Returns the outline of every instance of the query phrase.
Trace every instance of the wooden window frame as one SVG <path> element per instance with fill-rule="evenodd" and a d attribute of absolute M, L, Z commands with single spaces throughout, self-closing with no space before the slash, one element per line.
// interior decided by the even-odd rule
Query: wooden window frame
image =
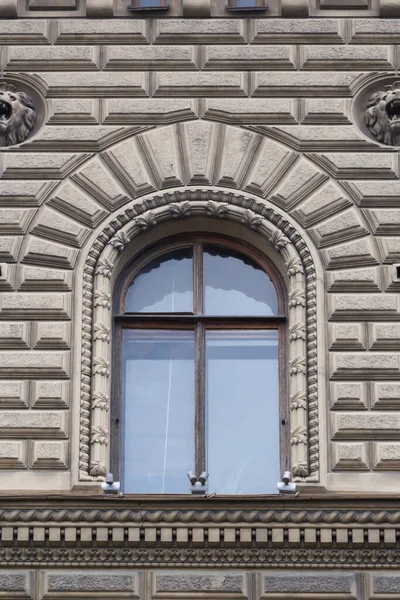
<path fill-rule="evenodd" d="M 123 269 L 115 287 L 115 294 L 113 306 L 113 334 L 114 346 L 112 371 L 115 375 L 112 380 L 111 429 L 111 471 L 120 480 L 121 468 L 122 419 L 122 335 L 124 329 L 165 329 L 192 330 L 195 334 L 195 401 L 194 436 L 195 461 L 194 471 L 199 474 L 206 469 L 206 454 L 205 439 L 206 417 L 205 384 L 205 334 L 207 330 L 275 329 L 278 333 L 279 418 L 280 428 L 280 472 L 290 469 L 290 437 L 288 391 L 286 289 L 280 273 L 272 262 L 256 248 L 228 237 L 207 233 L 180 235 L 166 239 L 146 249 Z M 240 253 L 256 262 L 270 278 L 275 288 L 278 302 L 278 315 L 270 316 L 216 316 L 203 314 L 203 247 L 206 243 Z M 125 298 L 130 285 L 143 267 L 156 258 L 175 250 L 181 249 L 193 246 L 193 272 L 194 313 L 124 313 Z"/>

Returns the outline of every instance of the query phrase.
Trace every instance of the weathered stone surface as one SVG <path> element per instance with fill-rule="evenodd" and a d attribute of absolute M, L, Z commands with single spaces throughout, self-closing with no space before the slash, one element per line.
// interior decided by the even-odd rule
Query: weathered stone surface
<path fill-rule="evenodd" d="M 353 578 L 350 574 L 332 575 L 303 574 L 297 573 L 294 577 L 290 577 L 289 572 L 281 575 L 264 575 L 264 589 L 265 593 L 313 593 L 317 594 L 328 593 L 349 593 L 351 590 L 351 586 Z"/>
<path fill-rule="evenodd" d="M 71 571 L 67 572 L 59 571 L 48 572 L 47 577 L 47 591 L 50 593 L 63 592 L 61 593 L 74 592 L 130 592 L 137 591 L 137 584 L 136 580 L 137 576 L 133 573 L 122 571 L 118 573 L 111 573 L 105 574 L 98 571 L 89 570 L 84 573 L 77 571 Z"/>
<path fill-rule="evenodd" d="M 242 575 L 216 574 L 189 575 L 175 573 L 177 574 L 160 574 L 156 576 L 156 588 L 157 592 L 167 592 L 171 593 L 178 592 L 198 592 L 241 593 L 243 590 L 244 581 Z"/>

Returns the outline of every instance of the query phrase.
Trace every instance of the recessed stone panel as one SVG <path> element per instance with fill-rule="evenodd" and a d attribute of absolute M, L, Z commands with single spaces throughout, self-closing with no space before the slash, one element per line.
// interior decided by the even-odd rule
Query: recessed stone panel
<path fill-rule="evenodd" d="M 36 46 L 19 46 L 17 47 L 8 47 L 4 58 L 7 70 L 24 71 L 38 71 L 77 70 L 83 71 L 92 70 L 99 70 L 99 66 L 100 53 L 97 47 L 84 46 L 50 47 L 41 48 Z"/>
<path fill-rule="evenodd" d="M 328 289 L 331 292 L 375 292 L 380 291 L 380 274 L 377 268 L 365 268 L 361 269 L 352 269 L 329 272 L 327 273 Z"/>
<path fill-rule="evenodd" d="M 30 461 L 30 467 L 33 469 L 66 469 L 68 466 L 68 451 L 69 447 L 67 441 L 35 441 L 30 443 L 29 451 Z"/>
<path fill-rule="evenodd" d="M 336 442 L 331 444 L 332 470 L 335 471 L 368 471 L 370 467 L 369 463 L 368 444 L 366 443 L 338 443 Z"/>
<path fill-rule="evenodd" d="M 71 219 L 48 207 L 46 207 L 41 211 L 40 216 L 32 230 L 32 233 L 47 239 L 76 247 L 81 247 L 84 241 L 89 234 L 89 230 Z"/>
<path fill-rule="evenodd" d="M 379 410 L 400 410 L 400 384 L 395 382 L 384 382 L 380 383 L 376 382 L 372 382 L 371 386 L 372 396 L 372 408 Z"/>
<path fill-rule="evenodd" d="M 27 441 L 7 440 L 4 441 L 0 441 L 0 469 L 10 470 L 17 469 L 27 469 Z M 2 591 L 0 586 L 0 593 Z"/>
<path fill-rule="evenodd" d="M 41 76 L 48 88 L 48 97 L 52 98 L 73 97 L 87 97 L 91 98 L 108 97 L 117 97 L 148 96 L 148 74 L 144 72 L 125 72 L 121 73 L 89 72 L 78 73 L 58 72 L 53 71 L 44 73 Z"/>
<path fill-rule="evenodd" d="M 343 324 L 331 324 L 329 329 L 330 333 L 330 348 L 337 350 L 366 350 L 366 331 L 365 324 L 359 323 L 345 323 Z"/>
<path fill-rule="evenodd" d="M 268 97 L 274 96 L 291 97 L 295 96 L 306 97 L 350 97 L 353 84 L 357 77 L 358 73 L 354 73 L 298 72 L 262 72 L 253 74 L 253 83 L 250 95 Z"/>
<path fill-rule="evenodd" d="M 326 266 L 328 269 L 348 267 L 361 267 L 379 264 L 375 255 L 376 251 L 375 247 L 370 238 L 364 238 L 362 239 L 336 245 L 322 252 L 325 259 Z"/>
<path fill-rule="evenodd" d="M 207 593 L 217 597 L 234 594 L 240 597 L 246 597 L 246 584 L 245 575 L 236 573 L 230 574 L 225 572 L 221 573 L 212 573 L 204 572 L 196 574 L 185 574 L 181 572 L 173 571 L 169 573 L 159 573 L 154 576 L 154 588 L 153 598 L 162 597 L 178 594 L 200 594 Z"/>
<path fill-rule="evenodd" d="M 182 71 L 193 70 L 197 70 L 197 53 L 194 47 L 178 45 L 176 46 L 164 46 L 160 47 L 154 46 L 110 46 L 104 49 L 103 62 L 104 66 L 104 70 L 111 70 L 126 71 L 135 70 L 139 71 L 146 70 L 177 70 Z"/>
<path fill-rule="evenodd" d="M 240 72 L 222 72 L 218 73 L 210 72 L 190 72 L 186 73 L 174 72 L 161 72 L 156 74 L 155 79 L 155 87 L 154 96 L 171 97 L 205 97 L 209 96 L 216 97 L 233 96 L 246 97 L 248 94 L 248 81 L 244 74 Z"/>
<path fill-rule="evenodd" d="M 28 378 L 32 377 L 49 378 L 58 377 L 62 379 L 68 378 L 69 372 L 69 353 L 65 352 L 56 352 L 50 353 L 46 352 L 34 351 L 25 352 L 15 351 L 12 352 L 0 351 L 0 372 L 2 377 L 7 378 L 19 378 L 23 377 Z"/>
<path fill-rule="evenodd" d="M 49 599 L 56 600 L 61 599 L 78 594 L 82 597 L 109 598 L 111 594 L 122 600 L 136 600 L 139 596 L 139 575 L 135 571 L 122 569 L 116 570 L 109 570 L 105 572 L 101 570 L 88 569 L 84 571 L 78 570 L 71 570 L 59 571 L 55 570 L 49 571 L 44 574 L 43 588 L 43 600 Z"/>
<path fill-rule="evenodd" d="M 373 443 L 373 462 L 375 471 L 396 470 L 400 470 L 400 443 L 392 442 L 387 442 L 383 443 Z"/>
<path fill-rule="evenodd" d="M 2 570 L 0 573 L 0 591 L 7 600 L 25 600 L 30 599 L 34 600 L 35 596 L 35 591 L 34 587 L 35 581 L 35 576 L 34 571 L 30 571 Z"/>
<path fill-rule="evenodd" d="M 36 294 L 20 292 L 21 293 L 6 293 L 2 294 L 0 301 L 1 310 L 0 317 L 28 318 L 63 319 L 69 319 L 71 314 L 71 299 L 69 294 Z"/>
<path fill-rule="evenodd" d="M 264 43 L 268 44 L 276 42 L 295 43 L 344 43 L 343 35 L 344 33 L 342 25 L 339 20 L 333 19 L 260 19 L 253 21 L 253 43 Z"/>
<path fill-rule="evenodd" d="M 246 46 L 242 47 L 234 46 L 206 46 L 203 70 L 237 70 L 241 69 L 252 70 L 290 70 L 296 68 L 295 64 L 296 58 L 291 46 Z"/>
<path fill-rule="evenodd" d="M 24 349 L 29 348 L 30 342 L 30 324 L 26 322 L 0 322 L 0 349 Z"/>
<path fill-rule="evenodd" d="M 0 411 L 0 438 L 66 438 L 68 435 L 68 415 L 66 410 L 61 412 L 55 411 L 51 412 L 43 411 Z"/>
<path fill-rule="evenodd" d="M 114 43 L 121 44 L 125 43 L 132 44 L 148 44 L 148 28 L 145 20 L 127 19 L 61 19 L 57 22 L 56 39 L 56 44 L 101 44 Z"/>
<path fill-rule="evenodd" d="M 314 594 L 323 597 L 322 594 L 340 594 L 339 598 L 353 600 L 353 593 L 355 581 L 354 575 L 350 574 L 344 574 L 310 573 L 285 571 L 287 572 L 281 574 L 273 573 L 267 574 L 262 577 L 263 587 L 262 599 L 267 599 L 269 594 L 278 594 L 288 599 L 295 598 L 299 594 Z"/>
<path fill-rule="evenodd" d="M 310 232 L 314 240 L 320 248 L 339 242 L 346 242 L 354 238 L 366 236 L 369 232 L 365 227 L 355 209 L 349 209 L 336 216 L 332 217 L 328 220 L 322 222 L 311 229 Z"/>
<path fill-rule="evenodd" d="M 71 329 L 71 324 L 64 322 L 34 322 L 32 325 L 32 341 L 34 349 L 50 350 L 51 349 L 67 349 L 70 347 Z"/>
<path fill-rule="evenodd" d="M 381 354 L 365 352 L 355 353 L 351 354 L 347 353 L 335 353 L 330 355 L 331 365 L 332 379 L 364 379 L 368 380 L 375 379 L 400 379 L 400 374 L 399 368 L 400 364 L 400 354 L 391 354 L 381 353 Z"/>
<path fill-rule="evenodd" d="M 301 46 L 301 68 L 308 70 L 366 70 L 382 70 L 389 71 L 394 69 L 394 53 L 392 47 L 366 45 L 368 46 L 345 46 L 311 45 L 309 46 Z"/>
<path fill-rule="evenodd" d="M 356 440 L 361 439 L 372 440 L 387 439 L 400 440 L 400 413 L 387 413 L 369 412 L 357 413 L 349 412 L 347 413 L 331 413 L 332 433 L 333 439 L 343 440 L 350 439 Z"/>
<path fill-rule="evenodd" d="M 23 408 L 28 406 L 29 386 L 29 381 L 6 381 L 2 380 L 0 384 L 0 408 Z"/>
<path fill-rule="evenodd" d="M 354 383 L 350 382 L 331 382 L 330 387 L 330 392 L 331 408 L 338 410 L 363 410 L 368 408 L 367 382 L 358 382 Z"/>
<path fill-rule="evenodd" d="M 20 269 L 20 278 L 19 291 L 70 291 L 72 284 L 72 272 L 52 269 L 48 269 L 40 267 L 22 266 Z"/>
<path fill-rule="evenodd" d="M 69 269 L 73 268 L 77 257 L 77 250 L 70 247 L 54 243 L 50 241 L 31 236 L 28 241 L 24 255 L 22 259 L 23 263 L 53 267 L 61 267 Z"/>
<path fill-rule="evenodd" d="M 368 329 L 370 348 L 373 350 L 400 350 L 400 324 L 390 323 L 368 323 Z"/>
<path fill-rule="evenodd" d="M 150 99 L 132 99 L 104 100 L 103 103 L 104 116 L 103 121 L 105 123 L 125 125 L 141 124 L 145 125 L 156 124 L 164 124 L 186 120 L 196 117 L 197 113 L 194 100 L 190 99 L 169 99 L 152 98 Z"/>
<path fill-rule="evenodd" d="M 234 124 L 280 124 L 297 123 L 297 112 L 295 102 L 291 99 L 274 99 L 246 98 L 234 99 L 230 98 L 218 99 L 205 99 L 205 111 L 204 115 L 207 120 L 226 122 Z"/>
<path fill-rule="evenodd" d="M 106 166 L 98 157 L 90 162 L 88 166 L 83 168 L 78 174 L 71 178 L 87 192 L 92 195 L 95 199 L 103 204 L 108 210 L 112 210 L 120 206 L 128 200 L 126 193 L 111 175 Z"/>
<path fill-rule="evenodd" d="M 245 43 L 247 36 L 245 21 L 238 19 L 190 19 L 186 20 L 178 19 L 159 19 L 156 23 L 154 42 L 166 44 L 177 43 L 193 43 L 208 44 L 212 43 L 223 44 L 241 44 Z"/>

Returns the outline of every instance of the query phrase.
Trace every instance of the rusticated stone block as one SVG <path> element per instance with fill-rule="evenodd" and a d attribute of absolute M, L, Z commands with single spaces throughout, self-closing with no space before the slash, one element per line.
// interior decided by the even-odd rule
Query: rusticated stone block
<path fill-rule="evenodd" d="M 0 352 L 0 372 L 2 377 L 15 378 L 25 377 L 26 378 L 32 377 L 47 378 L 68 378 L 69 374 L 69 361 L 70 357 L 68 352 L 60 352 L 46 353 L 38 351 L 30 351 L 28 352 Z"/>
<path fill-rule="evenodd" d="M 296 43 L 343 43 L 343 34 L 338 20 L 332 19 L 318 19 L 314 20 L 310 19 L 262 19 L 252 22 L 254 32 L 252 41 L 257 44 L 262 43 L 270 44 L 275 42 Z"/>
<path fill-rule="evenodd" d="M 110 593 L 124 593 L 124 597 L 129 599 L 137 598 L 138 590 L 138 576 L 135 572 L 122 570 L 105 572 L 91 569 L 84 572 L 75 570 L 65 571 L 50 571 L 45 574 L 45 594 L 51 595 L 60 593 L 64 594 L 95 593 L 97 598 L 108 598 Z"/>
<path fill-rule="evenodd" d="M 36 469 L 66 469 L 68 465 L 68 441 L 36 441 L 30 443 L 30 447 L 29 452 L 30 456 L 31 468 Z"/>
<path fill-rule="evenodd" d="M 381 379 L 400 378 L 400 373 L 399 369 L 400 363 L 400 354 L 383 354 L 369 353 L 358 353 L 356 354 L 342 353 L 331 354 L 332 372 L 332 379 Z"/>
<path fill-rule="evenodd" d="M 0 411 L 0 437 L 5 438 L 66 438 L 68 434 L 68 414 L 65 412 L 26 411 L 22 412 L 12 411 Z"/>
<path fill-rule="evenodd" d="M 291 572 L 285 570 L 285 573 L 279 574 L 267 575 L 263 576 L 264 593 L 295 594 L 321 594 L 325 593 L 330 594 L 350 594 L 353 587 L 354 575 L 348 574 L 329 575 L 325 573 L 317 574 L 306 574 L 302 572 Z"/>
<path fill-rule="evenodd" d="M 388 382 L 378 383 L 372 382 L 372 407 L 379 410 L 387 409 L 388 410 L 396 410 L 400 409 L 400 383 Z"/>
<path fill-rule="evenodd" d="M 2 380 L 0 386 L 0 408 L 20 408 L 27 407 L 28 403 L 29 383 L 28 381 L 6 381 Z"/>
<path fill-rule="evenodd" d="M 9 294 L 5 293 L 0 299 L 1 303 L 1 310 L 0 314 L 3 316 L 11 316 L 15 318 L 24 318 L 24 314 L 28 318 L 32 317 L 49 318 L 69 318 L 70 314 L 70 299 L 69 295 L 59 294 L 50 294 L 42 295 L 38 294 L 20 293 Z"/>
<path fill-rule="evenodd" d="M 163 73 L 163 72 L 156 73 L 156 83 L 154 96 L 189 96 L 193 97 L 214 96 L 240 96 L 244 97 L 248 95 L 247 78 L 245 78 L 243 73 L 229 72 L 190 72 L 186 73 L 174 72 Z"/>
<path fill-rule="evenodd" d="M 57 38 L 56 43 L 63 44 L 72 44 L 86 43 L 98 44 L 115 43 L 124 44 L 122 43 L 137 44 L 148 43 L 145 20 L 125 19 L 60 19 L 58 22 Z"/>
<path fill-rule="evenodd" d="M 203 44 L 212 43 L 223 44 L 232 43 L 234 44 L 246 42 L 246 30 L 245 21 L 237 19 L 190 19 L 186 20 L 176 19 L 165 19 L 156 21 L 156 27 L 154 41 L 156 43 L 199 43 Z"/>
<path fill-rule="evenodd" d="M 368 324 L 369 331 L 370 347 L 373 350 L 400 350 L 400 324 L 391 323 L 385 324 L 384 323 L 376 324 Z"/>
<path fill-rule="evenodd" d="M 33 348 L 36 349 L 48 350 L 53 349 L 68 349 L 70 346 L 70 323 L 60 322 L 35 322 L 33 325 Z"/>
<path fill-rule="evenodd" d="M 25 469 L 27 466 L 27 442 L 12 440 L 7 440 L 5 441 L 0 441 L 0 469 Z"/>
<path fill-rule="evenodd" d="M 378 439 L 400 439 L 400 413 L 387 413 L 369 412 L 359 413 L 332 413 L 331 418 L 333 439 L 364 439 L 369 440 Z"/>
<path fill-rule="evenodd" d="M 220 573 L 205 573 L 193 575 L 184 574 L 175 572 L 170 574 L 160 573 L 155 574 L 156 593 L 163 593 L 230 593 L 243 593 L 244 587 L 244 575 L 232 575 L 226 572 Z"/>
<path fill-rule="evenodd" d="M 378 595 L 390 594 L 394 594 L 394 598 L 399 593 L 400 585 L 400 576 L 394 573 L 392 574 L 373 574 L 373 590 L 374 594 Z"/>
<path fill-rule="evenodd" d="M 355 383 L 351 382 L 340 383 L 336 382 L 332 382 L 330 385 L 331 407 L 335 409 L 341 409 L 360 410 L 367 409 L 367 382 L 359 382 Z"/>
<path fill-rule="evenodd" d="M 368 471 L 369 469 L 368 444 L 364 443 L 345 443 L 347 444 L 331 443 L 332 463 L 332 471 Z"/>
<path fill-rule="evenodd" d="M 331 339 L 330 348 L 334 349 L 353 350 L 365 350 L 366 347 L 365 338 L 366 333 L 364 324 L 356 323 L 347 323 L 343 324 L 339 324 L 331 325 L 330 329 Z"/>
<path fill-rule="evenodd" d="M 7 322 L 5 323 L 0 323 L 0 349 L 24 349 L 29 348 L 29 344 L 30 332 L 28 323 L 18 322 L 17 323 L 11 322 Z"/>
<path fill-rule="evenodd" d="M 358 318 L 363 320 L 367 320 L 375 318 L 386 319 L 390 316 L 397 316 L 398 312 L 398 299 L 396 296 L 387 294 L 345 294 L 341 295 L 336 295 L 331 298 L 331 316 L 343 320 L 353 320 Z"/>
<path fill-rule="evenodd" d="M 35 594 L 34 587 L 34 571 L 1 571 L 0 573 L 0 592 L 4 598 L 33 599 Z"/>
<path fill-rule="evenodd" d="M 374 470 L 400 470 L 400 443 L 390 442 L 392 443 L 377 443 L 373 444 L 373 456 Z"/>
<path fill-rule="evenodd" d="M 34 381 L 32 384 L 32 408 L 65 408 L 69 405 L 70 383 L 67 381 Z"/>

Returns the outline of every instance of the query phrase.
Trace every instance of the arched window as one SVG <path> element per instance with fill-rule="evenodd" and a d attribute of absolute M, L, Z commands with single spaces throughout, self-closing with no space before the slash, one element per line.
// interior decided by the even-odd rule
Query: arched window
<path fill-rule="evenodd" d="M 158 245 L 145 253 L 125 270 L 120 281 L 115 320 L 117 343 L 115 347 L 116 364 L 122 360 L 122 373 L 113 420 L 120 429 L 120 435 L 114 435 L 116 462 L 114 472 L 119 470 L 123 492 L 128 493 L 188 493 L 187 471 L 209 472 L 208 493 L 227 494 L 257 494 L 274 493 L 283 468 L 287 467 L 287 407 L 285 401 L 285 300 L 280 278 L 267 258 L 249 246 L 230 240 L 198 235 Z"/>

